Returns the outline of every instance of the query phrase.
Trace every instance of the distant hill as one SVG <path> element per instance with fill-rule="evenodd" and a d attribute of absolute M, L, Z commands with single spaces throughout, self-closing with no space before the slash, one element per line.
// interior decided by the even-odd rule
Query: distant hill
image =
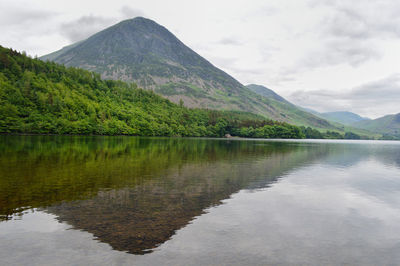
<path fill-rule="evenodd" d="M 238 110 L 259 114 L 267 118 L 299 125 L 309 126 L 320 129 L 341 130 L 337 126 L 333 125 L 326 120 L 303 111 L 277 97 L 267 97 L 256 93 L 244 86 L 228 74 L 216 67 L 185 45 L 164 27 L 149 19 L 140 17 L 123 21 L 96 34 L 80 42 L 43 57 L 40 59 L 53 61 L 69 66 L 79 67 L 100 73 L 103 78 L 137 83 L 140 87 L 152 90 L 176 103 L 183 99 L 185 106 L 224 110 Z"/>
<path fill-rule="evenodd" d="M 315 115 L 319 117 L 321 117 L 321 113 L 318 112 L 310 108 L 302 107 L 298 106 L 299 108 L 305 111 Z"/>
<path fill-rule="evenodd" d="M 341 111 L 337 112 L 330 112 L 320 113 L 320 116 L 331 121 L 332 121 L 346 125 L 353 125 L 354 123 L 366 120 L 371 120 L 368 118 L 362 117 L 359 115 L 351 112 L 345 111 Z"/>
<path fill-rule="evenodd" d="M 370 120 L 370 118 L 362 117 L 358 114 L 346 111 L 328 112 L 321 113 L 310 108 L 300 107 L 299 108 L 304 110 L 317 116 L 328 120 L 332 122 L 337 123 L 344 125 L 352 126 L 353 124 L 354 123 L 366 120 Z"/>
<path fill-rule="evenodd" d="M 276 93 L 272 90 L 264 86 L 260 85 L 252 84 L 248 84 L 250 85 L 245 86 L 254 92 L 267 98 L 271 98 L 281 102 L 288 103 L 289 103 L 288 101 L 281 96 Z"/>
<path fill-rule="evenodd" d="M 367 121 L 371 118 L 362 117 L 354 113 L 345 111 L 321 113 L 313 109 L 304 107 L 297 106 L 298 108 L 314 115 L 323 119 L 325 119 L 334 125 L 341 128 L 345 132 L 354 132 L 358 134 L 363 136 L 367 136 L 373 139 L 378 139 L 382 138 L 382 133 L 373 132 L 369 130 L 359 127 L 354 126 L 354 124 L 359 122 L 348 122 L 352 120 Z"/>
<path fill-rule="evenodd" d="M 383 116 L 383 117 L 372 120 L 366 120 L 358 122 L 354 124 L 354 127 L 365 129 L 374 132 L 384 134 L 384 135 L 400 137 L 400 113 L 396 114 Z"/>

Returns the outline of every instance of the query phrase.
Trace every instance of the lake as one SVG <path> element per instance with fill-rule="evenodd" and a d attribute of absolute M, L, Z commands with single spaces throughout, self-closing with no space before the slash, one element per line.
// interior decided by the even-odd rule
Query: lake
<path fill-rule="evenodd" d="M 385 141 L 259 140 L 237 139 L 155 138 L 74 136 L 0 136 L 0 265 L 339 265 L 400 265 L 400 142 Z"/>

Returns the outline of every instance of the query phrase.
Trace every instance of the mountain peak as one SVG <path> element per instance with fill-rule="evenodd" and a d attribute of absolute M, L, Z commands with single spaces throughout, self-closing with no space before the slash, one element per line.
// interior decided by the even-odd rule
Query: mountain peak
<path fill-rule="evenodd" d="M 178 83 L 185 86 L 178 86 L 177 90 L 190 90 L 193 95 L 195 90 L 214 87 L 232 90 L 237 90 L 244 87 L 233 78 L 214 66 L 184 44 L 167 29 L 154 21 L 143 17 L 135 17 L 135 18 L 122 21 L 117 24 L 97 33 L 83 41 L 41 58 L 45 60 L 49 60 L 69 66 L 79 67 L 100 73 L 105 79 L 117 79 L 136 82 L 139 86 L 150 89 L 160 89 L 160 86 L 170 83 Z M 169 88 L 165 88 L 169 94 L 174 93 Z M 195 85 L 195 89 L 187 85 L 189 83 Z"/>
<path fill-rule="evenodd" d="M 121 21 L 121 23 L 125 21 L 138 21 L 147 22 L 151 22 L 156 23 L 152 20 L 141 16 L 138 16 L 130 19 L 128 19 Z"/>
<path fill-rule="evenodd" d="M 152 28 L 156 28 L 159 30 L 169 31 L 164 27 L 159 24 L 153 20 L 143 17 L 140 16 L 124 20 L 120 22 L 109 28 L 110 29 L 115 28 L 113 29 L 123 26 L 128 26 L 133 28 L 131 29 L 137 30 L 143 27 L 145 27 L 141 29 L 146 29 L 148 30 Z"/>

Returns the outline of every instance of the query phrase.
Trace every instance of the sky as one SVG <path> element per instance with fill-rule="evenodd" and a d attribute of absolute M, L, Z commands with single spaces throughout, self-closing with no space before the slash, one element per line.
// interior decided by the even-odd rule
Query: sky
<path fill-rule="evenodd" d="M 263 85 L 273 90 L 295 104 L 321 112 L 340 111 L 350 111 L 372 118 L 400 112 L 400 15 L 400 0 L 277 0 L 273 1 L 263 0 L 204 0 L 200 1 L 182 0 L 115 0 L 111 1 L 75 0 L 0 0 L 0 45 L 39 56 L 58 50 L 62 47 L 83 39 L 122 20 L 140 16 L 151 19 L 164 26 L 192 49 L 245 85 L 252 83 Z"/>

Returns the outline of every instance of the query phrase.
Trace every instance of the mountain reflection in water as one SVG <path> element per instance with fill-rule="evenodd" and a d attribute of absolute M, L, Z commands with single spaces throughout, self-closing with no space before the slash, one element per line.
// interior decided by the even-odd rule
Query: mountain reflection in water
<path fill-rule="evenodd" d="M 136 254 L 144 254 L 169 239 L 178 230 L 203 213 L 205 209 L 219 204 L 233 193 L 245 188 L 266 187 L 286 171 L 323 156 L 327 151 L 327 147 L 314 148 L 276 143 L 263 143 L 255 141 L 232 141 L 224 140 L 110 137 L 77 137 L 33 136 L 17 137 L 3 136 L 1 141 L 0 170 L 2 174 L 0 181 L 0 215 L 4 221 L 26 209 L 38 208 L 57 215 L 58 219 L 73 226 L 73 228 L 90 232 L 100 241 L 110 244 L 114 249 Z"/>

